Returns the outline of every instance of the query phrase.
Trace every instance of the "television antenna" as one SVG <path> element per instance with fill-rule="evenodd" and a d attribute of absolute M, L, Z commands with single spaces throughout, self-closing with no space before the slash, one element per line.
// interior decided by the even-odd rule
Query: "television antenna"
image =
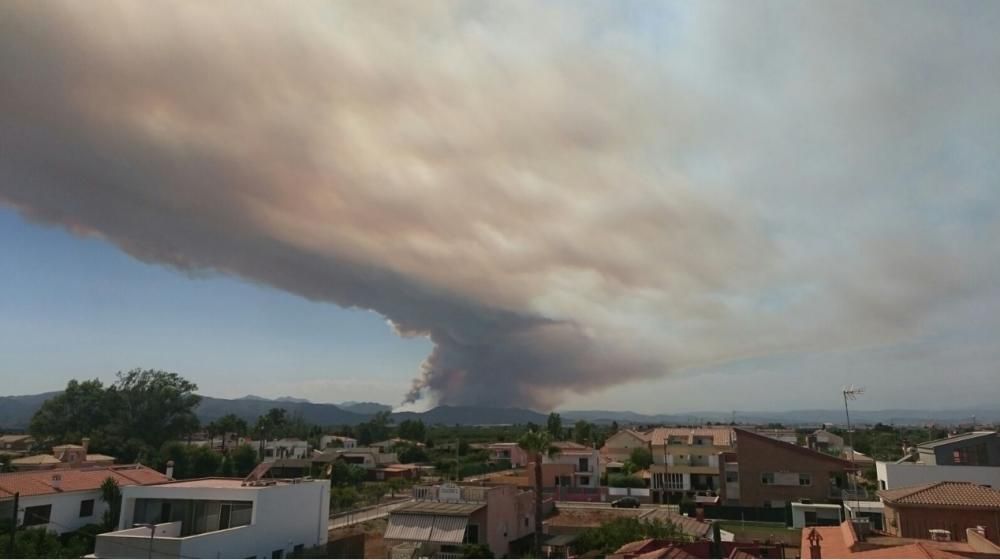
<path fill-rule="evenodd" d="M 864 393 L 864 387 L 856 387 L 853 384 L 842 389 L 844 401 L 849 443 L 851 451 L 850 454 L 850 460 L 852 471 L 848 476 L 851 483 L 851 492 L 854 494 L 856 502 L 858 500 L 856 484 L 856 470 L 855 453 L 853 437 L 853 429 L 850 420 L 848 402 L 850 400 L 855 400 Z"/>

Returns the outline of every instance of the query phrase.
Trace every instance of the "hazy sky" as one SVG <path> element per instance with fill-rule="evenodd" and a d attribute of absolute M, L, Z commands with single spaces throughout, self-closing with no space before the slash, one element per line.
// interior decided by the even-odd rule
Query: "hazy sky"
<path fill-rule="evenodd" d="M 593 2 L 181 3 L 10 1 L 0 3 L 0 394 L 58 389 L 68 378 L 102 376 L 138 365 L 179 371 L 214 396 L 291 394 L 319 401 L 365 400 L 663 411 L 835 407 L 841 385 L 867 385 L 864 408 L 959 406 L 1000 401 L 1000 72 L 1000 4 L 993 2 Z"/>

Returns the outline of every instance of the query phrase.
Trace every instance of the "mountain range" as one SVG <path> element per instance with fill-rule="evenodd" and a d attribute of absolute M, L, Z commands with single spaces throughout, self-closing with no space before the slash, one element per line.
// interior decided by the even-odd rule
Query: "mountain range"
<path fill-rule="evenodd" d="M 283 408 L 293 415 L 301 415 L 306 421 L 324 426 L 357 424 L 366 421 L 379 412 L 392 410 L 391 406 L 379 403 L 350 401 L 337 404 L 313 403 L 306 399 L 291 397 L 272 399 L 251 395 L 236 399 L 226 399 L 204 396 L 196 412 L 202 422 L 208 422 L 231 413 L 251 422 L 271 408 Z M 745 424 L 759 424 L 812 425 L 826 423 L 843 423 L 844 411 L 837 409 L 817 409 L 771 412 L 730 412 L 710 411 L 673 414 L 645 414 L 627 411 L 591 410 L 559 410 L 565 424 L 581 420 L 602 424 L 693 424 L 736 421 Z M 528 409 L 473 406 L 439 406 L 424 412 L 396 412 L 391 415 L 393 420 L 419 419 L 430 425 L 494 425 L 535 423 L 543 426 L 548 415 Z M 1000 405 L 934 411 L 910 409 L 873 410 L 852 410 L 852 421 L 862 424 L 880 423 L 906 425 L 970 423 L 974 417 L 979 423 L 1000 423 Z M 34 395 L 0 397 L 0 428 L 23 429 L 27 427 L 32 416 L 45 400 L 60 393 L 48 392 Z"/>

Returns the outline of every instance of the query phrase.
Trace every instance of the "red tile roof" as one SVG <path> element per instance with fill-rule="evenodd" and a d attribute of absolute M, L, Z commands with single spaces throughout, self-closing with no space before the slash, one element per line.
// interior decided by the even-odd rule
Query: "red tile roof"
<path fill-rule="evenodd" d="M 139 465 L 118 465 L 106 467 L 89 467 L 73 469 L 59 469 L 28 471 L 0 474 L 0 496 L 11 496 L 16 493 L 26 496 L 53 494 L 59 492 L 74 492 L 98 489 L 107 478 L 113 478 L 121 486 L 144 485 L 163 483 L 169 480 L 165 475 L 147 467 Z M 53 475 L 60 476 L 59 488 L 54 487 Z"/>
<path fill-rule="evenodd" d="M 894 505 L 975 508 L 1000 508 L 1000 490 L 969 482 L 938 482 L 887 490 L 879 490 L 878 494 L 887 504 Z"/>
<path fill-rule="evenodd" d="M 802 530 L 800 554 L 803 559 L 812 558 L 809 537 L 814 530 L 820 537 L 820 553 L 823 558 L 849 558 L 894 559 L 916 558 L 925 559 L 964 558 L 975 557 L 974 552 L 966 543 L 956 542 L 938 542 L 915 539 L 911 542 L 887 546 L 868 541 L 859 541 L 850 521 L 845 521 L 840 526 L 820 527 L 808 527 Z"/>

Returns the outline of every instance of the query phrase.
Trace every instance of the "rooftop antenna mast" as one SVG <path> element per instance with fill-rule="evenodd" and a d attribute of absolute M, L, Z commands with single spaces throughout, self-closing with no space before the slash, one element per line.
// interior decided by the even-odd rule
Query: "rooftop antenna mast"
<path fill-rule="evenodd" d="M 848 400 L 855 400 L 864 393 L 864 387 L 855 387 L 853 384 L 843 388 L 842 392 L 844 400 L 846 421 L 850 448 L 851 448 L 850 459 L 852 469 L 852 473 L 848 475 L 851 483 L 851 492 L 854 496 L 856 501 L 858 500 L 856 485 L 856 470 L 855 453 L 853 435 L 854 431 L 851 424 L 849 413 Z"/>

